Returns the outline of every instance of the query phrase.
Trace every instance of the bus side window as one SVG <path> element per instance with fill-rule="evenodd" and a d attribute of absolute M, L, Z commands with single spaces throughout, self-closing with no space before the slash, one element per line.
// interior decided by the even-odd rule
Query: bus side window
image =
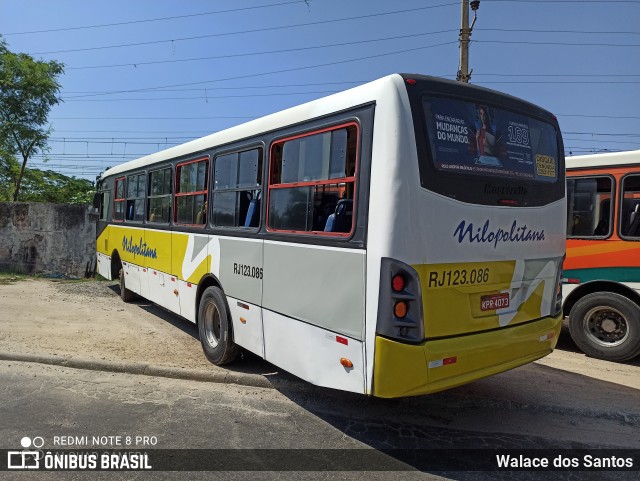
<path fill-rule="evenodd" d="M 208 156 L 194 160 L 190 160 L 176 165 L 175 207 L 174 211 L 175 221 L 176 224 L 195 226 L 203 226 L 207 223 L 207 219 L 208 169 L 209 161 Z"/>
<path fill-rule="evenodd" d="M 260 197 L 262 182 L 262 164 L 263 158 L 262 149 L 257 148 L 249 150 L 220 155 L 214 159 L 213 204 L 213 224 L 218 227 L 251 228 L 258 227 L 260 223 Z"/>
<path fill-rule="evenodd" d="M 328 232 L 345 235 L 353 231 L 353 202 L 355 190 L 358 135 L 358 128 L 355 123 L 338 126 L 332 130 L 323 130 L 279 141 L 272 146 L 272 160 L 269 186 L 268 229 L 297 233 L 314 232 Z"/>
<path fill-rule="evenodd" d="M 162 223 L 169 224 L 171 217 L 172 176 L 172 171 L 171 166 L 163 169 L 149 172 L 149 186 L 147 223 Z"/>
<path fill-rule="evenodd" d="M 122 222 L 124 220 L 125 212 L 125 205 L 126 201 L 125 196 L 125 177 L 115 179 L 115 190 L 114 197 L 113 216 L 113 220 Z"/>
<path fill-rule="evenodd" d="M 146 177 L 144 173 L 140 174 L 136 174 L 128 177 L 127 182 L 126 220 L 129 221 L 142 222 L 144 219 L 144 211 L 146 187 Z"/>
<path fill-rule="evenodd" d="M 593 237 L 606 237 L 611 233 L 612 205 L 611 199 L 613 195 L 613 183 L 610 177 L 599 176 L 568 179 L 567 186 L 568 196 L 567 203 L 569 224 L 568 222 L 567 236 L 584 238 Z"/>
<path fill-rule="evenodd" d="M 623 178 L 622 185 L 622 200 L 620 220 L 620 234 L 625 237 L 636 238 L 640 238 L 640 175 L 629 175 Z"/>

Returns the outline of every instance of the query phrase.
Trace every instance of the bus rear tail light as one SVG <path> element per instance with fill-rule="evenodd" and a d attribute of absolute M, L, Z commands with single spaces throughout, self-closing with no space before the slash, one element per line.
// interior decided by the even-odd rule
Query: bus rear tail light
<path fill-rule="evenodd" d="M 424 341 L 424 329 L 422 301 L 422 290 L 418 274 L 412 267 L 402 262 L 393 259 L 383 258 L 381 265 L 380 293 L 377 325 L 376 330 L 377 334 L 400 342 L 415 343 Z"/>
<path fill-rule="evenodd" d="M 405 279 L 402 274 L 396 274 L 392 279 L 392 289 L 396 292 L 400 292 L 404 290 L 406 283 Z"/>
<path fill-rule="evenodd" d="M 408 312 L 408 308 L 406 302 L 404 301 L 397 301 L 394 307 L 394 315 L 398 318 L 402 319 L 406 317 Z"/>

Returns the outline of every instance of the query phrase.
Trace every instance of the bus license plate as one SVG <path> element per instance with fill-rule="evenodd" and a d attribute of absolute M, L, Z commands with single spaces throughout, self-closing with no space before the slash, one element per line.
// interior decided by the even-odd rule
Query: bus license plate
<path fill-rule="evenodd" d="M 509 307 L 509 293 L 500 293 L 502 294 L 487 295 L 481 297 L 481 310 L 483 311 L 494 310 Z"/>

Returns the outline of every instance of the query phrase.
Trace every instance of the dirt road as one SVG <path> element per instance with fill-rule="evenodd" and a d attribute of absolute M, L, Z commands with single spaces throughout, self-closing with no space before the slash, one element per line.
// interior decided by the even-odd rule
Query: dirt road
<path fill-rule="evenodd" d="M 303 388 L 280 387 L 270 379 L 292 377 L 264 360 L 248 355 L 242 360 L 221 368 L 209 364 L 202 355 L 195 325 L 144 301 L 126 304 L 120 300 L 117 285 L 107 282 L 55 282 L 39 279 L 29 279 L 0 285 L 0 353 L 21 353 L 162 366 L 183 372 L 193 370 L 268 378 L 273 389 L 224 386 L 216 383 L 190 383 L 188 388 L 193 391 L 225 392 L 229 389 L 273 397 L 274 401 L 286 398 L 313 416 L 336 427 L 348 436 L 375 448 L 428 448 L 434 446 L 539 449 L 553 448 L 574 449 L 612 447 L 619 449 L 640 449 L 640 359 L 623 364 L 592 359 L 577 351 L 566 331 L 561 334 L 558 350 L 540 361 L 448 391 L 427 396 L 394 400 L 374 399 L 299 383 Z M 84 382 L 92 391 L 101 387 L 118 393 L 117 380 L 130 375 L 75 370 L 57 366 L 52 368 L 41 364 L 2 361 L 6 374 L 20 377 L 29 371 L 37 384 L 41 374 L 46 382 L 73 376 L 87 378 Z M 153 383 L 166 386 L 160 377 L 132 376 L 129 382 L 143 386 Z M 44 406 L 60 390 L 43 391 Z M 580 473 L 570 479 L 587 479 Z M 25 378 L 25 389 L 32 389 Z M 496 479 L 491 477 L 463 479 Z"/>
<path fill-rule="evenodd" d="M 218 369 L 205 359 L 202 353 L 195 325 L 146 301 L 125 304 L 119 299 L 117 283 L 102 281 L 56 281 L 32 278 L 0 285 L 0 351 L 73 356 L 111 361 L 124 361 L 150 363 L 166 366 L 203 369 Z M 592 359 L 577 351 L 565 329 L 562 334 L 558 349 L 551 355 L 537 362 L 537 364 L 640 390 L 640 358 L 625 364 Z M 258 363 L 250 355 L 243 367 L 251 372 L 262 373 L 271 372 L 276 368 L 266 363 Z"/>

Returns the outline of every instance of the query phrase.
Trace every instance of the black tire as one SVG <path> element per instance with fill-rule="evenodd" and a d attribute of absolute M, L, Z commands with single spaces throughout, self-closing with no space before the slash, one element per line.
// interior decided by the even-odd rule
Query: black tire
<path fill-rule="evenodd" d="M 133 302 L 136 298 L 136 293 L 126 288 L 125 275 L 123 268 L 121 268 L 119 274 L 120 289 L 120 293 L 121 299 L 125 302 Z"/>
<path fill-rule="evenodd" d="M 580 349 L 591 357 L 612 361 L 625 361 L 640 355 L 640 307 L 629 299 L 621 295 L 613 293 L 593 293 L 583 297 L 575 303 L 570 312 L 569 319 L 569 327 L 571 336 Z"/>
<path fill-rule="evenodd" d="M 199 335 L 204 353 L 208 360 L 216 365 L 221 365 L 226 364 L 235 360 L 239 353 L 239 349 L 233 341 L 231 318 L 224 293 L 219 287 L 207 287 L 203 293 L 198 308 L 198 323 Z"/>

